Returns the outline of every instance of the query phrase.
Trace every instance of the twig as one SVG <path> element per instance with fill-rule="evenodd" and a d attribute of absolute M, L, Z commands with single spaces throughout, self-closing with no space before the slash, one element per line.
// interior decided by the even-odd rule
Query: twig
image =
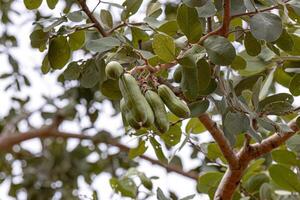
<path fill-rule="evenodd" d="M 106 32 L 99 22 L 91 12 L 88 7 L 85 0 L 78 0 L 79 3 L 82 8 L 82 10 L 86 13 L 90 20 L 94 23 L 96 28 L 100 33 L 103 37 L 104 37 L 108 36 Z"/>
<path fill-rule="evenodd" d="M 47 127 L 48 128 L 44 128 L 37 130 L 30 131 L 23 133 L 17 133 L 12 135 L 6 136 L 1 136 L 0 139 L 0 150 L 5 151 L 9 151 L 14 145 L 19 144 L 24 141 L 29 140 L 35 138 L 45 138 L 50 137 L 67 139 L 72 138 L 76 138 L 82 140 L 90 140 L 96 144 L 101 143 L 107 144 L 110 145 L 117 147 L 122 151 L 124 151 L 129 152 L 130 148 L 120 143 L 115 139 L 98 140 L 94 137 L 89 135 L 71 133 L 65 132 L 61 132 L 51 128 Z M 154 159 L 149 157 L 145 155 L 143 155 L 139 157 L 150 162 L 153 164 L 158 165 L 165 168 L 168 171 L 177 173 L 189 178 L 196 180 L 198 179 L 198 174 L 194 172 L 186 172 L 176 165 L 172 164 L 166 164 Z"/>

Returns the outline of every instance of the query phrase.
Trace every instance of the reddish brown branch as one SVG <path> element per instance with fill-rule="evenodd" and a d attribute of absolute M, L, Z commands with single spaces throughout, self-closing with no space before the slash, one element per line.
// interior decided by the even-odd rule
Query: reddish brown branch
<path fill-rule="evenodd" d="M 239 165 L 237 157 L 234 152 L 228 141 L 225 137 L 222 130 L 218 128 L 217 124 L 207 115 L 209 114 L 204 114 L 198 117 L 199 119 L 209 132 L 212 136 L 220 148 L 225 158 L 228 162 L 229 166 L 234 169 L 238 168 Z"/>
<path fill-rule="evenodd" d="M 31 131 L 29 131 L 25 133 L 19 133 L 7 136 L 1 136 L 0 139 L 0 150 L 3 151 L 9 151 L 13 146 L 21 143 L 22 142 L 35 138 L 43 138 L 50 137 L 67 139 L 72 138 L 76 138 L 82 140 L 90 140 L 94 142 L 95 143 L 103 143 L 117 147 L 122 151 L 129 152 L 130 148 L 120 143 L 115 139 L 99 140 L 96 139 L 92 136 L 81 134 L 77 134 L 64 132 L 60 132 L 54 129 L 44 128 L 42 129 Z M 143 155 L 139 157 L 150 162 L 153 164 L 158 165 L 164 168 L 169 172 L 174 172 L 182 175 L 191 179 L 196 180 L 198 179 L 198 174 L 194 172 L 186 172 L 176 165 L 172 164 L 166 164 L 159 161 L 155 159 L 149 157 L 145 155 Z"/>
<path fill-rule="evenodd" d="M 297 132 L 300 128 L 294 123 L 289 126 L 293 131 L 288 133 L 284 133 L 280 135 L 276 133 L 264 140 L 260 143 L 258 143 L 251 145 L 244 145 L 244 146 L 237 155 L 238 158 L 239 168 L 235 169 L 228 168 L 221 181 L 215 194 L 215 200 L 230 200 L 239 184 L 242 177 L 250 162 L 251 161 L 265 154 L 270 152 L 274 149 L 278 147 L 285 142 Z"/>
<path fill-rule="evenodd" d="M 108 35 L 97 19 L 95 17 L 91 11 L 89 9 L 86 3 L 86 0 L 78 0 L 79 3 L 82 9 L 87 15 L 92 22 L 94 23 L 95 27 L 103 37 L 109 36 Z"/>
<path fill-rule="evenodd" d="M 294 131 L 287 133 L 277 134 L 277 133 L 272 135 L 264 140 L 260 143 L 258 143 L 251 145 L 252 151 L 251 150 L 251 155 L 253 158 L 257 158 L 269 152 L 278 147 L 285 142 L 297 132 L 300 130 L 296 123 L 292 123 L 290 126 L 290 128 Z"/>

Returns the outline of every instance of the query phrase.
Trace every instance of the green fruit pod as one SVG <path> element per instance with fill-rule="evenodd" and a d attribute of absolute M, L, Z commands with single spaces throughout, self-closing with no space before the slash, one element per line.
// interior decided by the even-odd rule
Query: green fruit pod
<path fill-rule="evenodd" d="M 160 85 L 158 88 L 158 93 L 161 98 L 165 104 L 169 109 L 172 113 L 181 118 L 188 118 L 190 115 L 190 110 L 186 104 L 186 103 L 180 100 L 173 92 L 168 86 L 164 85 Z"/>
<path fill-rule="evenodd" d="M 162 133 L 167 132 L 169 129 L 169 123 L 165 106 L 158 94 L 153 91 L 149 90 L 147 90 L 145 94 L 145 95 L 147 101 L 150 105 L 153 111 L 155 119 L 155 125 L 158 130 Z"/>
<path fill-rule="evenodd" d="M 124 70 L 122 66 L 117 62 L 116 61 L 112 61 L 108 63 L 105 68 L 105 72 L 107 77 L 114 80 L 120 79 L 118 78 L 123 74 Z"/>

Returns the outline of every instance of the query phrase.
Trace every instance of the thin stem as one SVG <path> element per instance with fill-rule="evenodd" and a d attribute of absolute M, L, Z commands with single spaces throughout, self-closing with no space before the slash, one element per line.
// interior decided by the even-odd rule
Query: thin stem
<path fill-rule="evenodd" d="M 85 0 L 78 0 L 79 3 L 82 8 L 82 10 L 86 13 L 89 18 L 95 25 L 95 27 L 103 37 L 104 37 L 108 36 L 106 32 L 99 22 L 92 13 L 89 9 L 87 5 Z"/>

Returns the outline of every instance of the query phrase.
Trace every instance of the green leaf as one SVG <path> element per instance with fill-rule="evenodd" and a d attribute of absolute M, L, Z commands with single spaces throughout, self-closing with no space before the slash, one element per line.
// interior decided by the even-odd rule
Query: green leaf
<path fill-rule="evenodd" d="M 195 199 L 193 198 L 197 195 L 194 194 L 193 195 L 189 195 L 185 197 L 180 199 L 181 200 L 188 200 Z"/>
<path fill-rule="evenodd" d="M 260 111 L 265 110 L 265 107 L 269 104 L 276 102 L 286 102 L 290 104 L 292 104 L 294 101 L 294 97 L 291 95 L 287 93 L 277 93 L 279 94 L 271 95 L 269 96 L 259 102 L 258 110 Z"/>
<path fill-rule="evenodd" d="M 160 200 L 171 200 L 165 196 L 162 190 L 158 187 L 156 193 L 157 191 L 157 199 Z"/>
<path fill-rule="evenodd" d="M 42 3 L 42 0 L 24 0 L 25 7 L 30 10 L 36 9 L 39 8 Z"/>
<path fill-rule="evenodd" d="M 77 62 L 71 62 L 67 67 L 63 73 L 65 80 L 77 80 L 79 78 L 80 74 L 80 67 Z"/>
<path fill-rule="evenodd" d="M 67 14 L 67 18 L 73 22 L 81 22 L 84 18 L 84 17 L 82 13 L 83 12 L 79 10 L 77 11 L 71 12 Z"/>
<path fill-rule="evenodd" d="M 114 100 L 120 100 L 122 98 L 122 94 L 121 94 L 118 82 L 118 80 L 107 79 L 107 80 L 102 83 L 100 89 L 101 93 L 108 98 Z"/>
<path fill-rule="evenodd" d="M 214 16 L 217 11 L 215 6 L 212 1 L 207 1 L 206 4 L 200 7 L 198 7 L 196 8 L 198 13 L 198 17 L 204 18 L 205 16 L 205 18 Z"/>
<path fill-rule="evenodd" d="M 281 150 L 276 150 L 272 151 L 272 156 L 273 160 L 277 162 L 277 163 L 289 165 L 295 166 L 299 166 L 300 163 L 295 153 L 287 150 L 279 149 Z"/>
<path fill-rule="evenodd" d="M 284 29 L 281 35 L 278 40 L 275 41 L 275 43 L 278 47 L 284 51 L 292 51 L 294 47 L 294 41 L 291 35 Z"/>
<path fill-rule="evenodd" d="M 198 18 L 197 10 L 194 8 L 189 7 L 183 4 L 181 4 L 178 9 L 177 12 L 177 23 L 182 32 L 186 35 L 188 39 L 191 43 L 195 43 L 199 41 L 199 40 L 202 35 L 202 26 Z"/>
<path fill-rule="evenodd" d="M 180 126 L 176 125 L 172 125 L 166 133 L 164 133 L 161 135 L 160 136 L 163 140 L 167 146 L 174 146 L 180 142 L 182 133 L 181 128 Z"/>
<path fill-rule="evenodd" d="M 84 45 L 85 41 L 85 31 L 83 30 L 79 31 L 77 31 L 69 35 L 69 45 L 71 50 L 74 51 L 79 49 Z"/>
<path fill-rule="evenodd" d="M 121 42 L 117 39 L 113 37 L 105 37 L 95 40 L 91 40 L 87 42 L 86 47 L 88 50 L 93 51 L 98 53 L 102 53 L 110 50 L 113 49 L 113 48 L 121 45 Z"/>
<path fill-rule="evenodd" d="M 128 19 L 128 18 L 136 13 L 139 9 L 143 1 L 144 0 L 126 0 L 122 5 L 125 9 L 123 11 L 121 15 L 122 16 L 122 20 Z"/>
<path fill-rule="evenodd" d="M 187 134 L 191 133 L 196 134 L 202 133 L 202 132 L 206 131 L 206 129 L 204 125 L 202 124 L 198 118 L 194 118 L 190 119 L 186 126 L 185 130 Z"/>
<path fill-rule="evenodd" d="M 259 191 L 259 195 L 260 199 L 265 200 L 272 200 L 274 199 L 273 196 L 274 191 L 272 187 L 269 183 L 266 183 L 262 184 Z"/>
<path fill-rule="evenodd" d="M 146 151 L 148 147 L 146 147 L 146 144 L 144 140 L 140 140 L 138 146 L 135 148 L 130 149 L 129 153 L 128 155 L 130 159 L 134 159 L 134 158 L 144 154 Z"/>
<path fill-rule="evenodd" d="M 108 28 L 112 28 L 113 26 L 113 19 L 111 14 L 108 10 L 102 9 L 100 11 L 100 18 L 102 23 Z"/>
<path fill-rule="evenodd" d="M 247 77 L 241 80 L 235 87 L 235 92 L 237 96 L 240 96 L 244 90 L 248 90 L 252 91 L 252 89 L 254 85 L 260 77 L 263 77 L 263 75 L 252 75 L 254 76 Z"/>
<path fill-rule="evenodd" d="M 123 177 L 123 178 L 119 180 L 115 178 L 111 178 L 110 181 L 111 186 L 116 192 L 120 192 L 122 196 L 127 197 L 135 198 L 137 195 L 137 187 L 135 183 L 132 179 L 125 177 Z"/>
<path fill-rule="evenodd" d="M 289 87 L 289 84 L 292 78 L 292 77 L 289 73 L 285 72 L 283 68 L 281 67 L 276 67 L 275 74 L 274 72 L 274 77 L 275 81 L 285 87 Z"/>
<path fill-rule="evenodd" d="M 219 146 L 215 143 L 210 143 L 207 147 L 207 157 L 212 160 L 217 160 L 215 159 L 220 158 L 224 163 L 228 163 L 227 162 L 222 153 Z"/>
<path fill-rule="evenodd" d="M 297 175 L 290 169 L 284 166 L 280 165 L 272 165 L 269 169 L 269 173 L 273 181 L 284 190 L 300 192 L 300 183 Z"/>
<path fill-rule="evenodd" d="M 300 94 L 300 74 L 296 74 L 296 76 L 295 74 L 290 82 L 289 87 L 289 91 L 290 91 L 292 95 L 297 96 L 299 96 Z"/>
<path fill-rule="evenodd" d="M 160 144 L 154 137 L 151 137 L 150 140 L 150 142 L 154 150 L 157 157 L 161 162 L 165 163 L 169 162 L 168 161 L 163 152 Z"/>
<path fill-rule="evenodd" d="M 266 174 L 262 173 L 258 173 L 260 174 L 256 174 L 250 177 L 244 184 L 244 186 L 247 191 L 248 192 L 253 193 L 257 191 L 259 191 L 260 187 L 265 183 L 267 183 L 269 182 L 269 178 Z"/>
<path fill-rule="evenodd" d="M 207 100 L 201 100 L 193 102 L 189 104 L 188 103 L 189 110 L 190 108 L 191 113 L 190 117 L 199 117 L 201 113 L 202 114 L 208 109 L 210 102 Z"/>
<path fill-rule="evenodd" d="M 232 63 L 231 62 L 231 66 L 234 70 L 238 70 L 245 69 L 247 65 L 247 63 L 244 58 L 243 58 L 240 56 L 236 56 Z"/>
<path fill-rule="evenodd" d="M 300 135 L 294 135 L 289 139 L 287 140 L 286 144 L 289 149 L 293 151 L 298 153 L 299 155 L 300 151 Z"/>
<path fill-rule="evenodd" d="M 44 50 L 48 39 L 49 34 L 46 31 L 45 33 L 42 29 L 38 29 L 34 31 L 30 34 L 31 46 L 34 48 L 39 48 L 40 50 Z"/>
<path fill-rule="evenodd" d="M 293 108 L 293 106 L 288 102 L 281 101 L 277 101 L 266 105 L 264 108 L 263 112 L 264 112 L 270 115 L 284 115 L 287 113 L 285 112 L 290 112 Z"/>
<path fill-rule="evenodd" d="M 54 9 L 58 2 L 58 0 L 47 0 L 47 4 L 50 9 Z"/>
<path fill-rule="evenodd" d="M 42 62 L 41 70 L 43 74 L 46 74 L 50 71 L 51 67 L 48 59 L 48 56 L 47 53 Z"/>
<path fill-rule="evenodd" d="M 162 7 L 161 3 L 159 2 L 150 2 L 147 7 L 146 14 L 147 17 L 153 17 L 155 18 L 161 15 L 162 11 L 161 7 Z"/>
<path fill-rule="evenodd" d="M 172 62 L 175 58 L 175 44 L 172 38 L 169 36 L 162 34 L 157 34 L 153 36 L 153 41 L 152 45 L 154 53 L 162 60 L 166 62 Z"/>
<path fill-rule="evenodd" d="M 201 59 L 197 61 L 198 77 L 199 90 L 203 91 L 204 90 L 209 86 L 211 78 L 211 68 L 210 66 L 205 59 Z"/>
<path fill-rule="evenodd" d="M 244 44 L 246 51 L 248 54 L 248 55 L 252 56 L 256 56 L 260 54 L 261 50 L 261 44 L 255 39 L 251 33 L 252 32 L 247 32 L 245 35 Z"/>
<path fill-rule="evenodd" d="M 219 183 L 223 175 L 223 173 L 219 172 L 206 172 L 206 173 L 200 176 L 197 183 L 197 189 L 199 192 L 208 194 L 210 190 L 218 186 Z"/>
<path fill-rule="evenodd" d="M 131 27 L 132 38 L 132 42 L 135 48 L 139 48 L 139 46 L 141 43 L 142 42 L 148 41 L 149 39 L 149 35 L 143 30 L 139 28 L 133 27 Z"/>
<path fill-rule="evenodd" d="M 68 42 L 66 38 L 62 36 L 58 36 L 50 41 L 49 48 L 48 56 L 49 62 L 52 68 L 55 69 L 59 69 L 63 68 L 68 61 L 71 55 L 70 48 Z"/>
<path fill-rule="evenodd" d="M 229 65 L 232 63 L 236 56 L 235 48 L 233 46 L 227 39 L 221 36 L 210 36 L 205 40 L 203 44 L 205 48 L 207 51 L 209 58 L 214 64 L 221 65 Z"/>
<path fill-rule="evenodd" d="M 250 126 L 250 121 L 248 117 L 244 114 L 240 113 L 228 112 L 225 117 L 223 127 L 224 127 L 224 131 L 228 132 L 231 134 L 235 135 L 243 133 L 249 130 Z"/>
<path fill-rule="evenodd" d="M 265 161 L 265 159 L 263 158 L 262 158 L 252 161 L 246 170 L 242 179 L 243 182 L 245 182 L 256 173 L 261 171 L 263 167 L 262 165 Z"/>
<path fill-rule="evenodd" d="M 183 0 L 183 3 L 188 6 L 191 7 L 200 7 L 206 4 L 208 0 Z"/>
<path fill-rule="evenodd" d="M 91 88 L 95 86 L 98 83 L 102 81 L 104 81 L 100 79 L 104 76 L 103 75 L 104 71 L 100 69 L 103 68 L 104 68 L 103 60 L 100 61 L 102 62 L 96 61 L 102 64 L 100 66 L 94 59 L 90 59 L 86 61 L 84 65 L 82 65 L 83 68 L 80 79 L 81 86 L 87 88 Z"/>
<path fill-rule="evenodd" d="M 172 21 L 168 21 L 164 23 L 160 26 L 159 26 L 157 30 L 160 32 L 162 32 L 168 35 L 172 36 L 176 34 L 178 30 L 178 25 L 176 21 L 174 20 L 170 20 Z"/>
<path fill-rule="evenodd" d="M 245 1 L 237 0 L 232 0 L 230 1 L 231 5 L 231 15 L 235 15 L 239 14 L 244 13 L 246 12 L 246 8 L 244 2 Z"/>
<path fill-rule="evenodd" d="M 283 30 L 281 18 L 278 16 L 272 13 L 259 13 L 250 18 L 250 22 L 249 20 L 250 30 L 254 37 L 259 40 L 264 40 L 268 42 L 273 42 L 277 40 L 280 36 L 281 35 Z"/>

